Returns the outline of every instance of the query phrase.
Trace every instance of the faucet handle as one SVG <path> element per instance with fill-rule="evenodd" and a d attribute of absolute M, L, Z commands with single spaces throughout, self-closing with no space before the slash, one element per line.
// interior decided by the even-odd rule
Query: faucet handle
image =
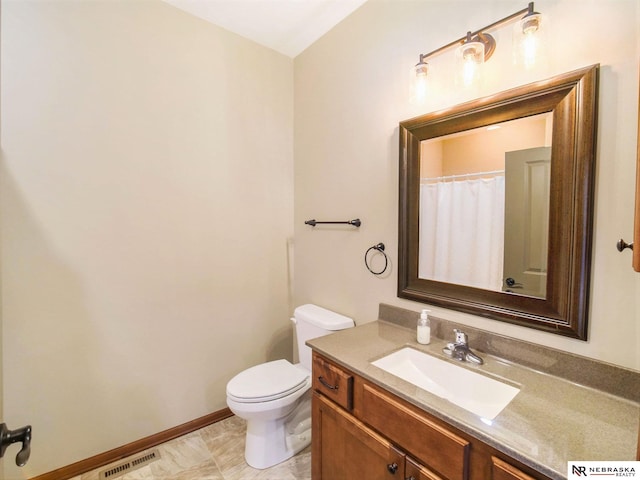
<path fill-rule="evenodd" d="M 456 344 L 460 344 L 467 345 L 468 343 L 468 338 L 467 334 L 462 331 L 458 329 L 454 329 L 455 337 L 455 342 Z"/>

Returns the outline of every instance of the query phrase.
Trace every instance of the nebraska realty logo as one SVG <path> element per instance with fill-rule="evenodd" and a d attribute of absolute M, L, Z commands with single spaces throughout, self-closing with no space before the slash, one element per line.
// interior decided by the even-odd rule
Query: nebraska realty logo
<path fill-rule="evenodd" d="M 582 461 L 584 462 L 576 461 L 572 462 L 568 462 L 568 480 L 591 478 L 593 477 L 602 478 L 610 478 L 614 477 L 621 478 L 640 478 L 640 461 Z"/>

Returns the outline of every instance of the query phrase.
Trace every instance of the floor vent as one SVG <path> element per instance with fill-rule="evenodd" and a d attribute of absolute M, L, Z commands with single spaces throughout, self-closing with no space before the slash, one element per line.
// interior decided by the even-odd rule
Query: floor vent
<path fill-rule="evenodd" d="M 158 450 L 154 449 L 140 456 L 123 461 L 100 472 L 99 477 L 100 480 L 108 480 L 113 479 L 147 465 L 160 459 L 160 454 Z"/>

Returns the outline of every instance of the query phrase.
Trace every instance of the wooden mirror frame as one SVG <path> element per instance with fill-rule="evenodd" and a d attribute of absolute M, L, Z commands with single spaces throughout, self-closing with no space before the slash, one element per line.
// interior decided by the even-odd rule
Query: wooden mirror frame
<path fill-rule="evenodd" d="M 589 67 L 402 122 L 399 127 L 400 155 L 398 297 L 408 299 L 585 340 L 587 336 L 588 303 L 591 257 L 597 116 L 598 64 Z M 548 255 L 546 298 L 537 298 L 424 279 L 418 277 L 420 164 L 420 142 L 436 137 L 547 112 L 553 112 Z"/>

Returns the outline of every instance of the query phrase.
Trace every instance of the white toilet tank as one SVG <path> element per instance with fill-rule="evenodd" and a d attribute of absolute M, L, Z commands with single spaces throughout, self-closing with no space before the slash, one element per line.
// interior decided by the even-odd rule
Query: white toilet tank
<path fill-rule="evenodd" d="M 290 319 L 295 323 L 299 361 L 301 365 L 311 371 L 311 348 L 305 345 L 305 341 L 329 334 L 335 331 L 351 328 L 355 326 L 353 319 L 318 306 L 311 304 L 306 304 L 296 308 L 294 312 L 294 318 Z"/>

